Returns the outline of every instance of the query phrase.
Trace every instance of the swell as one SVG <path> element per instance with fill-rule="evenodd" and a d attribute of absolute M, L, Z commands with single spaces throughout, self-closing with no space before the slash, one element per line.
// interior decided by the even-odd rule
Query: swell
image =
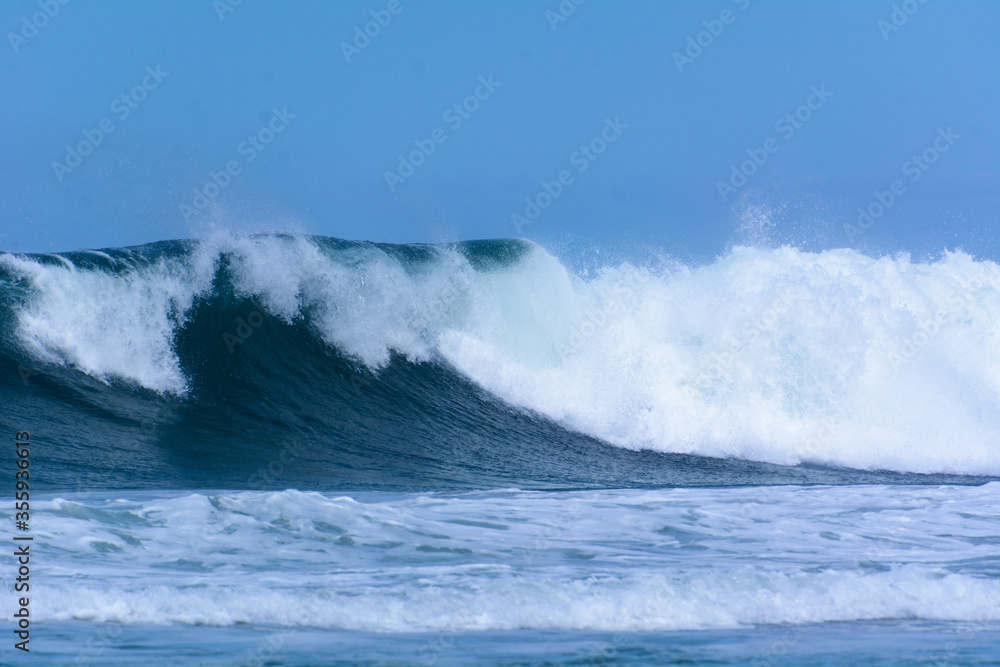
<path fill-rule="evenodd" d="M 52 488 L 89 487 L 256 488 L 568 488 L 727 484 L 981 481 L 997 474 L 1000 291 L 996 265 L 953 253 L 930 265 L 839 251 L 815 254 L 796 251 L 739 249 L 707 266 L 607 267 L 586 280 L 571 273 L 543 249 L 523 241 L 483 241 L 444 246 L 375 244 L 314 237 L 264 235 L 163 242 L 140 247 L 46 255 L 0 255 L 0 390 L 5 428 L 37 432 L 39 461 Z"/>

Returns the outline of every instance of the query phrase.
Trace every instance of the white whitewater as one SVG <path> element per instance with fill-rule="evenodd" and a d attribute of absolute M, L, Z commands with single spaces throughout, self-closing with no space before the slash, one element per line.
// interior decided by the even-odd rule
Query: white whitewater
<path fill-rule="evenodd" d="M 307 320 L 321 339 L 374 368 L 384 367 L 394 350 L 417 362 L 446 362 L 501 400 L 618 446 L 792 464 L 806 461 L 864 469 L 994 475 L 1000 473 L 1000 266 L 959 253 L 947 253 L 934 262 L 916 263 L 905 257 L 872 258 L 847 249 L 810 253 L 787 247 L 774 249 L 737 248 L 704 267 L 610 265 L 588 279 L 580 278 L 537 245 L 515 266 L 478 273 L 458 251 L 441 247 L 435 261 L 409 266 L 373 246 L 330 253 L 306 237 L 216 237 L 203 242 L 193 254 L 116 276 L 8 255 L 0 256 L 4 266 L 31 281 L 31 298 L 19 313 L 18 335 L 25 346 L 41 359 L 69 364 L 105 381 L 126 380 L 160 392 L 184 394 L 188 387 L 172 342 L 196 298 L 208 295 L 221 256 L 229 260 L 237 293 L 258 296 L 270 314 L 288 321 Z"/>

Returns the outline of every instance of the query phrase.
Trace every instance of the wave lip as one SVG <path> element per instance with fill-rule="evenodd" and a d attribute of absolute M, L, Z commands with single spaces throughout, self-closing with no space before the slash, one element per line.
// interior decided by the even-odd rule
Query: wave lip
<path fill-rule="evenodd" d="M 709 265 L 607 266 L 588 277 L 577 276 L 540 247 L 522 241 L 488 241 L 442 246 L 396 246 L 287 235 L 263 235 L 50 256 L 0 255 L 0 289 L 11 334 L 4 345 L 12 357 L 24 350 L 37 364 L 61 364 L 107 384 L 121 384 L 198 402 L 205 397 L 197 389 L 212 382 L 197 374 L 230 372 L 231 360 L 257 340 L 290 352 L 294 361 L 261 358 L 253 386 L 281 374 L 305 374 L 325 350 L 357 365 L 365 387 L 376 387 L 396 360 L 454 370 L 487 394 L 574 431 L 624 448 L 795 465 L 803 462 L 856 469 L 975 475 L 1000 475 L 1000 266 L 958 252 L 924 264 L 901 257 L 872 258 L 848 249 L 809 253 L 797 250 L 737 248 Z M 442 396 L 432 404 L 444 414 L 455 408 Z M 290 340 L 292 329 L 306 336 Z"/>

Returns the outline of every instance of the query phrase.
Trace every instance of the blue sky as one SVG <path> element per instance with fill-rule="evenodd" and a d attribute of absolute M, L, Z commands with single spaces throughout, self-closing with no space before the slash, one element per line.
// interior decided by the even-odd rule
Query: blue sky
<path fill-rule="evenodd" d="M 39 252 L 125 245 L 204 234 L 215 225 L 240 230 L 284 230 L 389 242 L 431 242 L 524 236 L 556 249 L 658 247 L 684 258 L 708 258 L 735 243 L 790 243 L 809 249 L 850 246 L 871 253 L 908 251 L 923 257 L 954 246 L 993 258 L 1000 200 L 1000 2 L 785 2 L 758 0 L 683 2 L 623 1 L 451 2 L 424 0 L 317 2 L 246 0 L 159 2 L 33 0 L 0 5 L 0 120 L 5 131 L 0 156 L 0 249 Z M 875 214 L 856 231 L 859 207 Z"/>

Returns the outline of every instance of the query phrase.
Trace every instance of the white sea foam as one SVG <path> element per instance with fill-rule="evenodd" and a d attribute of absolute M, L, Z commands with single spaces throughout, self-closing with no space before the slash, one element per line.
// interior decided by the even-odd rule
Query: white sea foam
<path fill-rule="evenodd" d="M 259 297 L 269 312 L 286 320 L 307 319 L 321 339 L 377 369 L 387 363 L 393 350 L 415 361 L 445 361 L 498 398 L 619 446 L 751 459 L 788 464 L 808 461 L 843 466 L 917 472 L 1000 474 L 1000 266 L 952 252 L 931 263 L 915 263 L 904 257 L 874 259 L 848 249 L 809 254 L 792 248 L 766 249 L 739 248 L 701 268 L 612 266 L 585 280 L 569 272 L 553 257 L 537 246 L 516 266 L 476 273 L 458 251 L 439 248 L 434 262 L 408 265 L 372 246 L 329 253 L 305 237 L 216 237 L 206 241 L 185 261 L 165 262 L 119 277 L 3 256 L 3 263 L 30 278 L 33 301 L 20 313 L 19 335 L 39 356 L 65 361 L 101 379 L 120 377 L 162 392 L 184 392 L 185 385 L 171 341 L 194 297 L 208 289 L 219 256 L 229 257 L 236 291 Z"/>
<path fill-rule="evenodd" d="M 920 619 L 950 621 L 997 621 L 1000 584 L 923 568 L 899 568 L 887 573 L 865 574 L 837 572 L 784 574 L 749 568 L 740 571 L 677 577 L 654 574 L 646 576 L 593 581 L 565 581 L 497 576 L 479 581 L 421 581 L 390 588 L 341 581 L 336 584 L 321 577 L 313 587 L 289 590 L 268 586 L 189 587 L 145 586 L 132 590 L 113 585 L 97 587 L 42 587 L 42 617 L 58 620 L 115 621 L 121 623 L 174 623 L 225 625 L 241 623 L 302 626 L 388 632 L 536 629 L 642 631 L 737 627 L 745 625 L 891 619 Z"/>
<path fill-rule="evenodd" d="M 1000 549 L 996 531 L 1000 483 L 977 487 L 798 487 L 541 493 L 506 491 L 446 495 L 366 494 L 351 498 L 292 491 L 170 495 L 134 494 L 132 500 L 52 499 L 33 502 L 34 549 L 46 555 L 32 572 L 33 613 L 37 619 L 229 625 L 243 623 L 322 627 L 385 632 L 508 629 L 664 630 L 880 619 L 1000 621 L 1000 584 L 995 565 Z"/>
<path fill-rule="evenodd" d="M 175 335 L 195 297 L 210 286 L 212 270 L 197 271 L 191 265 L 165 260 L 137 271 L 118 274 L 89 270 L 79 270 L 63 258 L 60 266 L 46 265 L 11 255 L 1 255 L 0 263 L 29 279 L 33 290 L 31 302 L 19 312 L 18 333 L 25 346 L 41 359 L 56 363 L 68 363 L 103 381 L 120 378 L 160 392 L 184 393 L 187 385 L 173 344 Z"/>
<path fill-rule="evenodd" d="M 439 350 L 456 368 L 504 400 L 551 417 L 566 426 L 622 446 L 789 463 L 809 461 L 852 467 L 922 472 L 1000 473 L 1000 266 L 952 253 L 931 264 L 912 263 L 905 258 L 873 259 L 846 249 L 813 254 L 789 248 L 766 250 L 738 248 L 711 265 L 650 275 L 631 266 L 609 268 L 589 283 L 574 278 L 541 250 L 517 269 L 475 285 L 477 316 L 441 334 Z"/>

